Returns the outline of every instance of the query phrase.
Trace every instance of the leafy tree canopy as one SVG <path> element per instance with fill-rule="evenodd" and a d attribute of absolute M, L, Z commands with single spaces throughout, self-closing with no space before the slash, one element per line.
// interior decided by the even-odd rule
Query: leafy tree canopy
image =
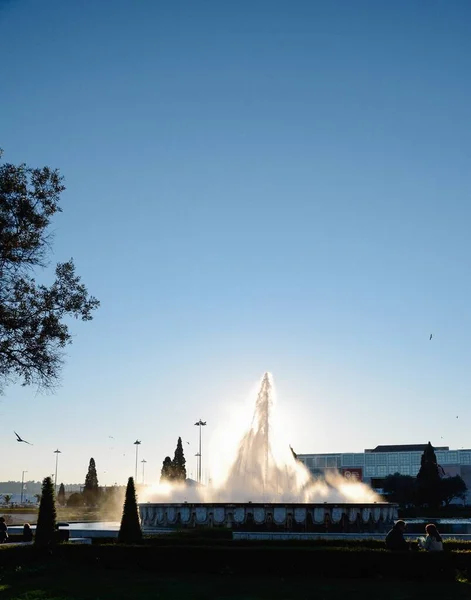
<path fill-rule="evenodd" d="M 52 247 L 52 236 L 49 230 L 53 216 L 62 210 L 59 205 L 60 194 L 64 191 L 63 179 L 58 172 L 47 167 L 39 168 L 4 163 L 0 166 L 0 391 L 9 383 L 19 381 L 24 385 L 37 385 L 43 389 L 51 389 L 57 383 L 62 365 L 64 348 L 72 339 L 66 319 L 72 317 L 86 321 L 91 320 L 93 311 L 99 306 L 99 301 L 88 293 L 75 271 L 73 260 L 57 264 L 55 268 L 55 279 L 50 286 L 37 283 L 33 276 L 36 270 L 47 268 Z"/>
<path fill-rule="evenodd" d="M 166 481 L 172 481 L 174 478 L 173 462 L 171 458 L 168 456 L 166 457 L 165 457 L 161 471 L 161 475 L 160 480 L 161 482 Z"/>
<path fill-rule="evenodd" d="M 466 500 L 467 486 L 465 482 L 459 475 L 457 475 L 450 477 L 445 477 L 441 479 L 441 498 L 447 507 L 454 499 Z"/>
<path fill-rule="evenodd" d="M 70 507 L 75 507 L 84 506 L 84 501 L 83 494 L 77 492 L 71 494 L 67 501 L 67 506 Z"/>

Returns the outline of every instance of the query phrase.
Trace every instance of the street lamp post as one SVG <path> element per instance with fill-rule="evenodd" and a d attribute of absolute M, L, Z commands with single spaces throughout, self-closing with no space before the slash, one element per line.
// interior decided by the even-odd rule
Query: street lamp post
<path fill-rule="evenodd" d="M 206 421 L 203 422 L 200 418 L 200 420 L 194 424 L 199 427 L 199 450 L 197 454 L 196 455 L 198 458 L 198 483 L 202 484 L 201 483 L 201 477 L 202 455 L 202 435 L 201 430 L 202 426 L 206 426 Z"/>
<path fill-rule="evenodd" d="M 28 472 L 27 470 L 23 470 L 22 473 L 21 491 L 21 497 L 20 502 L 21 506 L 23 502 L 23 498 L 24 482 L 24 474 Z"/>
<path fill-rule="evenodd" d="M 142 466 L 142 483 L 144 486 L 145 480 L 145 465 L 147 461 L 144 459 L 141 460 Z"/>
<path fill-rule="evenodd" d="M 141 443 L 141 441 L 137 440 L 133 443 L 136 447 L 136 453 L 135 472 L 135 482 L 137 485 L 137 480 L 138 462 L 138 450 L 139 446 Z"/>
<path fill-rule="evenodd" d="M 54 482 L 55 486 L 55 495 L 57 495 L 57 481 L 58 463 L 58 457 L 61 452 L 58 448 L 54 452 L 56 455 L 55 474 Z"/>

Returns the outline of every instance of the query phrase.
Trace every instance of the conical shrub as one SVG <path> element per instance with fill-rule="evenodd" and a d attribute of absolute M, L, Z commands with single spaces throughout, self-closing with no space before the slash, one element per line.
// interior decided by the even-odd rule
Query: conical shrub
<path fill-rule="evenodd" d="M 129 477 L 126 492 L 120 529 L 118 536 L 118 543 L 139 543 L 142 539 L 142 533 L 140 525 L 137 504 L 135 487 L 133 477 Z"/>
<path fill-rule="evenodd" d="M 56 522 L 56 514 L 54 493 L 54 489 L 51 477 L 47 477 L 43 480 L 41 498 L 36 529 L 35 540 L 35 545 L 46 546 L 53 544 L 55 540 Z"/>

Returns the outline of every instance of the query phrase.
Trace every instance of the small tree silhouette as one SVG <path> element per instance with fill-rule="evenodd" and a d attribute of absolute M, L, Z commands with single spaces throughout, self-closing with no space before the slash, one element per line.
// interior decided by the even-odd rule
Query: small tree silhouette
<path fill-rule="evenodd" d="M 418 503 L 421 507 L 425 504 L 431 507 L 437 507 L 441 505 L 440 490 L 441 485 L 440 468 L 437 461 L 434 449 L 429 440 L 421 458 L 421 466 L 416 479 L 417 487 Z"/>
<path fill-rule="evenodd" d="M 58 504 L 62 506 L 65 505 L 65 487 L 63 483 L 61 483 L 59 489 L 59 491 L 57 497 Z"/>
<path fill-rule="evenodd" d="M 185 468 L 186 461 L 184 455 L 181 437 L 178 437 L 177 445 L 174 456 L 173 463 L 174 479 L 178 481 L 186 481 L 186 466 Z"/>
<path fill-rule="evenodd" d="M 140 525 L 137 504 L 135 488 L 133 477 L 129 477 L 126 491 L 120 528 L 118 536 L 118 543 L 139 543 L 142 539 L 142 533 Z"/>
<path fill-rule="evenodd" d="M 47 546 L 53 544 L 55 540 L 56 518 L 56 513 L 54 495 L 54 487 L 52 483 L 51 477 L 46 477 L 43 481 L 42 486 L 42 490 L 35 539 L 35 544 L 41 546 Z"/>
<path fill-rule="evenodd" d="M 160 480 L 161 482 L 172 481 L 174 478 L 174 471 L 173 462 L 169 456 L 168 456 L 166 457 L 165 457 L 161 471 L 161 475 Z"/>
<path fill-rule="evenodd" d="M 84 499 L 87 506 L 95 506 L 98 500 L 99 490 L 96 466 L 94 458 L 90 458 L 88 470 L 85 480 L 85 484 L 84 486 L 83 493 Z"/>

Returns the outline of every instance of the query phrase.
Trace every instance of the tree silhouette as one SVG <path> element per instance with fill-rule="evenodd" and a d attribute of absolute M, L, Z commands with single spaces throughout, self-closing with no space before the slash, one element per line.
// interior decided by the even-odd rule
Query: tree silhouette
<path fill-rule="evenodd" d="M 161 475 L 160 480 L 161 482 L 168 481 L 173 481 L 174 479 L 174 475 L 173 462 L 169 456 L 165 457 L 161 471 Z"/>
<path fill-rule="evenodd" d="M 57 497 L 58 504 L 62 505 L 61 506 L 65 505 L 65 488 L 63 483 L 61 483 L 59 489 Z"/>
<path fill-rule="evenodd" d="M 99 306 L 99 301 L 89 295 L 76 273 L 73 261 L 57 264 L 55 271 L 55 280 L 50 287 L 36 283 L 32 273 L 48 266 L 52 237 L 48 230 L 54 215 L 62 210 L 59 205 L 60 194 L 64 191 L 63 180 L 58 171 L 46 167 L 39 169 L 5 163 L 0 166 L 0 389 L 9 383 L 19 380 L 24 385 L 34 384 L 47 389 L 53 388 L 60 374 L 64 346 L 73 342 L 68 323 L 71 317 L 85 321 L 91 320 L 93 311 Z"/>
<path fill-rule="evenodd" d="M 135 487 L 133 477 L 129 477 L 126 492 L 120 528 L 118 535 L 118 543 L 139 543 L 142 539 L 142 533 L 140 525 L 137 504 Z"/>
<path fill-rule="evenodd" d="M 441 479 L 441 497 L 447 507 L 455 498 L 465 501 L 467 492 L 467 485 L 460 475 L 456 475 L 451 477 L 445 477 Z"/>
<path fill-rule="evenodd" d="M 96 466 L 94 458 L 91 458 L 89 462 L 88 472 L 87 473 L 84 486 L 83 493 L 85 503 L 89 506 L 95 506 L 98 500 L 99 490 Z"/>
<path fill-rule="evenodd" d="M 177 481 L 186 481 L 186 468 L 185 466 L 186 462 L 184 455 L 181 437 L 178 437 L 177 445 L 174 456 L 173 463 L 174 479 Z"/>
<path fill-rule="evenodd" d="M 438 507 L 441 503 L 441 487 L 440 468 L 438 464 L 433 446 L 428 442 L 421 458 L 421 466 L 417 478 L 417 503 L 422 506 L 427 505 L 431 507 Z"/>
<path fill-rule="evenodd" d="M 84 505 L 84 501 L 83 494 L 81 493 L 75 492 L 70 495 L 67 501 L 67 507 L 83 507 Z"/>
<path fill-rule="evenodd" d="M 36 529 L 35 544 L 39 546 L 47 546 L 53 544 L 55 540 L 56 520 L 56 513 L 54 495 L 54 488 L 51 477 L 47 477 L 43 480 L 41 498 Z"/>

